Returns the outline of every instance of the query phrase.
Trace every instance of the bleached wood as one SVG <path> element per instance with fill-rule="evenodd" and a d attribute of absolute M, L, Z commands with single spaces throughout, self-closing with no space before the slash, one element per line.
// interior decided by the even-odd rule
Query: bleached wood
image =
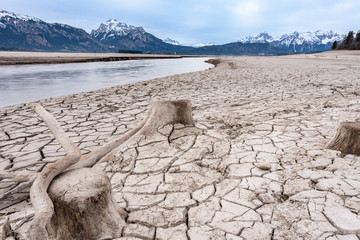
<path fill-rule="evenodd" d="M 61 145 L 67 153 L 67 155 L 44 168 L 40 174 L 38 174 L 30 190 L 30 198 L 34 208 L 35 214 L 32 222 L 27 233 L 28 239 L 48 239 L 48 233 L 46 229 L 46 226 L 49 222 L 54 212 L 54 207 L 52 202 L 47 193 L 47 190 L 53 178 L 80 160 L 81 153 L 77 146 L 68 137 L 54 117 L 38 104 L 37 104 L 34 109 L 43 120 L 52 132 Z"/>
<path fill-rule="evenodd" d="M 109 178 L 103 171 L 90 168 L 82 168 L 68 171 L 67 171 L 54 179 L 49 188 L 49 195 L 54 204 L 56 211 L 51 220 L 48 228 L 54 230 L 50 234 L 50 238 L 59 240 L 92 239 L 112 239 L 121 237 L 122 229 L 125 225 L 126 212 L 116 205 L 116 203 L 113 199 L 111 189 L 111 184 Z"/>

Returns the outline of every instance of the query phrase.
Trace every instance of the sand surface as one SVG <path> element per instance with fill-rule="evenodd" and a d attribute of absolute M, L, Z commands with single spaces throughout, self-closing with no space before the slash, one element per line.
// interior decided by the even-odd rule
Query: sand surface
<path fill-rule="evenodd" d="M 56 117 L 73 141 L 77 143 L 83 154 L 94 150 L 112 138 L 122 135 L 134 127 L 144 118 L 150 101 L 157 99 L 189 99 L 192 104 L 195 128 L 178 124 L 161 129 L 158 134 L 130 146 L 124 145 L 112 161 L 97 166 L 108 174 L 116 202 L 127 211 L 126 225 L 120 239 L 342 239 L 360 239 L 360 157 L 352 155 L 341 156 L 337 151 L 324 149 L 325 144 L 332 139 L 339 124 L 344 121 L 360 121 L 360 51 L 335 51 L 317 54 L 274 57 L 223 57 L 217 67 L 205 71 L 172 76 L 129 85 L 115 87 L 40 101 L 45 108 Z M 0 109 L 0 170 L 34 174 L 65 154 L 46 126 L 37 116 L 30 103 Z M 28 188 L 8 200 L 0 202 L 0 225 L 8 215 L 13 227 L 21 232 L 26 230 L 33 216 L 33 210 L 28 198 Z M 0 194 L 17 185 L 10 180 L 0 180 Z"/>
<path fill-rule="evenodd" d="M 144 59 L 172 58 L 176 58 L 183 57 L 180 55 L 174 55 L 152 54 L 136 54 L 114 53 L 76 53 L 54 52 L 20 52 L 4 51 L 0 51 L 0 65 L 30 64 L 40 64 L 63 63 L 90 62 L 109 61 L 131 60 Z"/>

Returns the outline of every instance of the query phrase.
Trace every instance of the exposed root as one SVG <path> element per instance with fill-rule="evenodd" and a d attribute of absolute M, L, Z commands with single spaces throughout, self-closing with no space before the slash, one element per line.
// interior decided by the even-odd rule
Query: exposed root
<path fill-rule="evenodd" d="M 66 156 L 58 160 L 54 163 L 44 168 L 42 172 L 38 174 L 30 190 L 30 198 L 34 208 L 35 212 L 34 218 L 27 233 L 28 239 L 48 239 L 48 234 L 46 228 L 46 226 L 49 222 L 54 212 L 54 207 L 52 202 L 47 193 L 47 190 L 52 180 L 58 175 L 78 161 L 80 160 L 81 153 L 77 146 L 76 146 L 64 132 L 59 124 L 52 115 L 39 105 L 36 105 L 35 109 L 39 116 L 42 118 L 66 152 L 68 152 Z"/>
<path fill-rule="evenodd" d="M 150 135 L 155 132 L 158 128 L 162 127 L 168 124 L 172 124 L 179 123 L 186 125 L 195 125 L 194 121 L 192 117 L 191 105 L 189 100 L 159 100 L 151 103 L 146 117 L 140 125 L 136 129 L 127 140 L 131 141 L 135 141 L 139 139 L 144 136 Z M 118 148 L 115 148 L 100 160 L 99 162 L 106 162 L 112 158 L 119 150 Z"/>
<path fill-rule="evenodd" d="M 125 142 L 138 132 L 143 126 L 145 122 L 143 120 L 143 122 L 133 129 L 125 134 L 125 135 L 112 141 L 97 149 L 85 155 L 81 156 L 80 161 L 75 164 L 69 168 L 69 170 L 87 167 L 91 167 L 93 166 L 101 159 L 113 150 Z"/>

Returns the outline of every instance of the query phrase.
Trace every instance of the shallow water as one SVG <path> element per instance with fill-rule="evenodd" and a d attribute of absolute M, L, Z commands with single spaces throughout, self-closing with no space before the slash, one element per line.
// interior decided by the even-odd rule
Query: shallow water
<path fill-rule="evenodd" d="M 8 106 L 47 98 L 89 91 L 119 85 L 138 82 L 171 75 L 184 73 L 205 70 L 213 65 L 203 62 L 209 58 L 180 58 L 178 59 L 159 59 L 106 62 L 77 63 L 59 64 L 42 64 L 30 65 L 0 66 L 0 107 Z"/>

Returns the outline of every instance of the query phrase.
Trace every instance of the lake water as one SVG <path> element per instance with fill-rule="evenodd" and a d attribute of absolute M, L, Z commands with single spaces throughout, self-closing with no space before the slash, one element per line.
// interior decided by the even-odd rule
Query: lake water
<path fill-rule="evenodd" d="M 209 58 L 180 58 L 178 59 L 158 59 L 138 60 L 107 62 L 76 63 L 60 64 L 46 64 L 26 65 L 0 66 L 0 107 L 8 106 L 53 97 L 95 90 L 103 88 L 137 82 L 178 74 L 204 70 L 211 67 L 213 65 L 203 62 Z"/>

